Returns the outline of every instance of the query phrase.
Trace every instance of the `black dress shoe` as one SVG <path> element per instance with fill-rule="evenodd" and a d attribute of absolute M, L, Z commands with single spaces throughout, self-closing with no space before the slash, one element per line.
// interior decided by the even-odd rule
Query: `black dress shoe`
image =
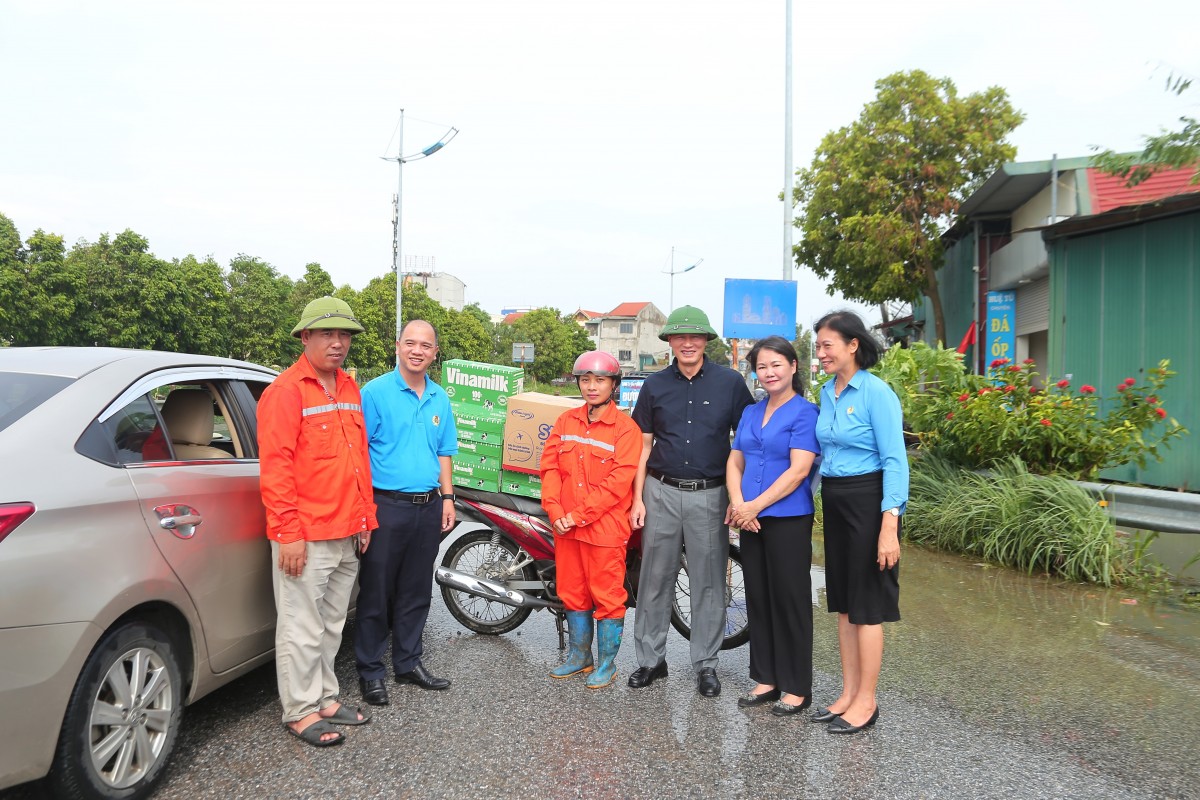
<path fill-rule="evenodd" d="M 414 684 L 425 690 L 446 690 L 451 684 L 450 680 L 433 676 L 420 662 L 410 671 L 396 675 L 397 682 Z"/>
<path fill-rule="evenodd" d="M 369 680 L 365 679 L 360 679 L 360 691 L 364 701 L 370 705 L 377 706 L 389 705 L 389 699 L 385 681 L 382 679 Z"/>
<path fill-rule="evenodd" d="M 848 723 L 840 716 L 828 724 L 827 732 L 833 734 L 853 734 L 872 726 L 876 723 L 879 715 L 879 709 L 877 707 L 871 717 L 861 725 L 855 726 Z"/>
<path fill-rule="evenodd" d="M 666 663 L 662 662 L 654 667 L 640 667 L 631 674 L 627 682 L 628 686 L 632 688 L 643 688 L 651 685 L 655 680 L 667 677 L 668 671 Z"/>
<path fill-rule="evenodd" d="M 794 705 L 780 701 L 773 704 L 771 710 L 772 714 L 778 716 L 790 716 L 798 714 L 802 711 L 810 707 L 812 700 L 810 695 L 802 703 Z"/>
<path fill-rule="evenodd" d="M 698 691 L 702 696 L 709 697 L 714 697 L 719 696 L 721 689 L 721 684 L 714 668 L 701 668 L 697 675 L 697 687 Z"/>
<path fill-rule="evenodd" d="M 809 717 L 809 721 L 815 723 L 829 723 L 838 717 L 838 712 L 833 712 L 827 708 L 820 708 Z"/>
<path fill-rule="evenodd" d="M 737 700 L 738 707 L 743 708 L 749 708 L 769 703 L 778 700 L 781 695 L 781 691 L 777 688 L 761 693 L 757 694 L 749 692 Z"/>

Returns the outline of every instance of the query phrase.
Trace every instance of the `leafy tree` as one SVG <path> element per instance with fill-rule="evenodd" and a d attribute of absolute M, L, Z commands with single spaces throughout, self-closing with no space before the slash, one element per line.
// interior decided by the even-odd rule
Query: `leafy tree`
<path fill-rule="evenodd" d="M 179 275 L 173 268 L 150 253 L 147 239 L 127 229 L 113 238 L 103 233 L 95 244 L 80 242 L 65 257 L 67 278 L 78 290 L 70 340 L 63 344 L 179 350 L 180 321 L 188 311 Z"/>
<path fill-rule="evenodd" d="M 718 336 L 718 337 L 708 342 L 705 348 L 705 353 L 709 358 L 712 361 L 723 366 L 730 366 L 731 362 L 731 349 L 726 340 Z M 733 365 L 735 369 L 737 365 Z"/>
<path fill-rule="evenodd" d="M 943 256 L 941 236 L 961 203 L 999 166 L 1015 157 L 1016 149 L 1005 139 L 1025 118 L 1011 105 L 1005 90 L 997 86 L 961 98 L 952 80 L 934 78 L 918 70 L 892 74 L 876 83 L 877 98 L 866 105 L 855 123 L 825 135 L 809 168 L 799 172 L 792 199 L 805 207 L 795 224 L 802 229 L 802 240 L 795 248 L 797 263 L 830 280 L 827 291 L 872 304 L 892 300 L 917 301 L 923 292 L 932 307 L 938 341 L 945 342 L 945 323 L 937 279 Z"/>
<path fill-rule="evenodd" d="M 485 362 L 490 361 L 494 351 L 490 333 L 475 315 L 464 311 L 449 310 L 445 324 L 439 331 L 441 359 L 462 359 Z"/>
<path fill-rule="evenodd" d="M 230 316 L 229 293 L 223 270 L 215 260 L 208 256 L 203 262 L 190 255 L 173 263 L 173 270 L 180 282 L 186 310 L 179 322 L 181 327 L 178 343 L 180 352 L 213 355 L 224 355 L 230 352 Z"/>
<path fill-rule="evenodd" d="M 36 345 L 60 344 L 70 341 L 76 309 L 77 288 L 66 268 L 65 261 L 66 251 L 62 236 L 46 232 L 39 228 L 27 241 L 26 259 L 27 275 L 25 308 L 28 314 L 23 323 L 25 344 Z"/>
<path fill-rule="evenodd" d="M 332 279 L 319 263 L 311 262 L 306 265 L 304 277 L 293 284 L 289 298 L 289 304 L 291 315 L 298 319 L 306 305 L 311 301 L 318 298 L 334 294 L 334 285 Z"/>
<path fill-rule="evenodd" d="M 1105 172 L 1126 179 L 1127 186 L 1135 186 L 1160 171 L 1191 166 L 1195 170 L 1190 183 L 1200 183 L 1200 120 L 1189 116 L 1181 116 L 1179 120 L 1182 127 L 1178 130 L 1172 131 L 1162 128 L 1157 135 L 1143 137 L 1144 147 L 1140 154 L 1118 154 L 1111 150 L 1104 150 L 1093 157 L 1093 164 Z M 1167 79 L 1166 90 L 1180 96 L 1191 87 L 1192 79 L 1171 75 Z"/>
<path fill-rule="evenodd" d="M 806 377 L 808 376 L 813 355 L 813 331 L 806 331 L 803 325 L 798 323 L 796 326 L 796 333 L 792 343 L 797 353 L 799 367 Z"/>
<path fill-rule="evenodd" d="M 540 308 L 525 314 L 513 324 L 499 326 L 499 344 L 496 359 L 497 363 L 510 363 L 513 342 L 531 342 L 534 346 L 534 361 L 527 371 L 539 382 L 547 383 L 570 372 L 575 360 L 580 353 L 595 348 L 585 331 L 568 316 L 561 315 L 556 309 Z"/>
<path fill-rule="evenodd" d="M 281 274 L 271 265 L 254 257 L 242 254 L 232 260 L 227 278 L 229 290 L 229 345 L 231 355 L 236 358 L 284 368 L 294 361 L 301 349 L 297 340 L 290 333 L 296 322 L 289 313 L 288 301 L 292 288 L 291 280 Z"/>
<path fill-rule="evenodd" d="M 346 301 L 365 330 L 355 336 L 345 365 L 358 369 L 360 383 L 390 370 L 394 365 L 394 333 L 388 330 L 386 338 L 381 337 L 380 317 L 383 311 L 378 304 L 370 301 L 370 296 L 365 292 L 357 292 L 347 285 L 330 292 L 333 296 Z"/>

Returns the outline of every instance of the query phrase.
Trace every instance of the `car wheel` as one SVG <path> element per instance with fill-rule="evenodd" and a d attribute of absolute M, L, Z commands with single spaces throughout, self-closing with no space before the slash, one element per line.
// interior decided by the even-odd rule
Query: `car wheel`
<path fill-rule="evenodd" d="M 97 798 L 130 800 L 147 796 L 162 773 L 174 745 L 180 725 L 183 701 L 183 687 L 179 667 L 168 637 L 157 628 L 134 622 L 112 630 L 99 642 L 86 663 L 70 698 L 48 783 L 55 796 L 69 798 Z"/>

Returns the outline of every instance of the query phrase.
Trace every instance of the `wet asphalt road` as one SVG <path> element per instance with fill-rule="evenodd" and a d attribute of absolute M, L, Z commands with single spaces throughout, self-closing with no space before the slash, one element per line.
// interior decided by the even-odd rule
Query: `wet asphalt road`
<path fill-rule="evenodd" d="M 638 691 L 624 684 L 634 668 L 631 611 L 616 684 L 605 690 L 585 690 L 582 679 L 552 682 L 545 673 L 560 660 L 552 617 L 536 612 L 518 631 L 499 637 L 476 636 L 457 625 L 436 593 L 425 639 L 425 665 L 455 682 L 445 693 L 391 684 L 392 705 L 374 711 L 372 724 L 346 730 L 345 745 L 320 751 L 283 734 L 272 666 L 259 670 L 187 708 L 173 761 L 155 798 L 843 798 L 1147 798 L 1200 796 L 1199 612 L 1122 603 L 1119 594 L 1043 581 L 908 547 L 902 584 L 902 623 L 889 627 L 877 727 L 854 737 L 835 737 L 805 720 L 774 718 L 767 709 L 738 710 L 735 697 L 749 686 L 746 647 L 722 653 L 719 672 L 725 692 L 714 700 L 697 695 L 687 663 L 687 643 L 672 631 L 669 640 L 670 678 Z M 817 610 L 815 703 L 832 701 L 838 691 L 835 619 Z M 344 646 L 338 667 L 348 701 L 358 702 L 352 651 Z M 1 800 L 33 797 L 27 788 L 0 793 Z"/>

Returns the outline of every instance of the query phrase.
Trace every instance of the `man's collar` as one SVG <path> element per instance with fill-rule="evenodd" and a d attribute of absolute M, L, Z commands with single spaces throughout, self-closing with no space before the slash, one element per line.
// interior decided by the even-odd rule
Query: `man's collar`
<path fill-rule="evenodd" d="M 693 378 L 699 377 L 703 376 L 704 370 L 709 365 L 710 360 L 707 354 L 703 354 L 701 363 L 699 368 L 695 375 L 691 377 Z M 676 357 L 672 362 L 672 366 L 678 379 L 691 380 L 683 374 L 678 365 L 678 358 Z"/>
<path fill-rule="evenodd" d="M 308 378 L 321 383 L 321 379 L 316 371 L 307 357 L 307 354 L 302 352 L 297 363 L 304 378 Z M 337 368 L 335 375 L 335 385 L 339 389 L 344 379 L 349 380 L 349 374 L 340 368 Z"/>

